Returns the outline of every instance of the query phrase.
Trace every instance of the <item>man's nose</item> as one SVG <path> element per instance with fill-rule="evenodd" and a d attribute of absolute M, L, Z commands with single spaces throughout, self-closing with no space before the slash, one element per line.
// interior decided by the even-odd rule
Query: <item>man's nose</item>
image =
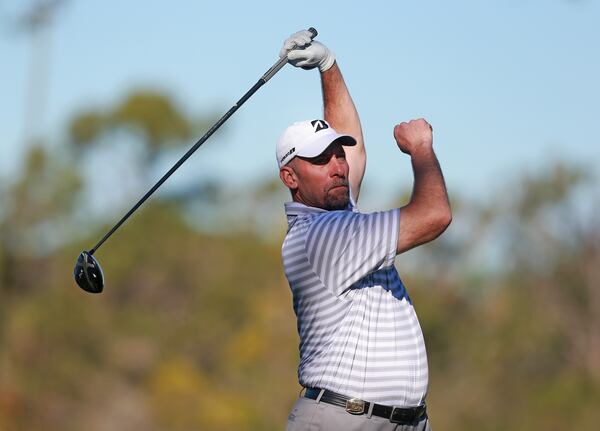
<path fill-rule="evenodd" d="M 337 176 L 345 178 L 347 174 L 347 163 L 345 158 L 333 155 L 331 159 L 331 166 L 332 164 L 331 172 L 332 176 Z"/>

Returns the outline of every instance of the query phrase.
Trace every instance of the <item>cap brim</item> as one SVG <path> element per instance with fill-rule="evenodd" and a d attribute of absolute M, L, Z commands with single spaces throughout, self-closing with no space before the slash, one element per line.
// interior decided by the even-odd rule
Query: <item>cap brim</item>
<path fill-rule="evenodd" d="M 358 142 L 351 136 L 342 134 L 332 133 L 321 137 L 306 145 L 299 150 L 295 155 L 301 157 L 312 158 L 317 156 L 324 152 L 329 146 L 335 142 L 339 142 L 344 146 L 354 146 Z"/>

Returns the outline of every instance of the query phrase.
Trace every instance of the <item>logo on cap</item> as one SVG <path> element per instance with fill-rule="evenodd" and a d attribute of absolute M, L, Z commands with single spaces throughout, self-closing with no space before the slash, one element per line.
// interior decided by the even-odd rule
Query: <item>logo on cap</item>
<path fill-rule="evenodd" d="M 329 128 L 328 124 L 323 121 L 319 120 L 312 120 L 311 123 L 313 127 L 315 133 L 321 130 Z"/>
<path fill-rule="evenodd" d="M 295 152 L 295 147 L 293 147 L 281 158 L 280 163 L 284 163 L 282 162 L 289 156 Z"/>

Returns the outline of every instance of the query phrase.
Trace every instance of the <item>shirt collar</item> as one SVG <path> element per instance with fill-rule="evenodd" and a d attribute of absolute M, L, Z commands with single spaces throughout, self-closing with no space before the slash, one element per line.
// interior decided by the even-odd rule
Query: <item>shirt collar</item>
<path fill-rule="evenodd" d="M 288 225 L 288 230 L 296 220 L 298 216 L 306 215 L 311 214 L 315 214 L 328 212 L 329 211 L 321 208 L 308 206 L 304 204 L 297 202 L 292 201 L 284 203 L 285 212 L 287 217 Z M 347 210 L 356 212 L 356 205 L 351 195 L 350 198 Z"/>

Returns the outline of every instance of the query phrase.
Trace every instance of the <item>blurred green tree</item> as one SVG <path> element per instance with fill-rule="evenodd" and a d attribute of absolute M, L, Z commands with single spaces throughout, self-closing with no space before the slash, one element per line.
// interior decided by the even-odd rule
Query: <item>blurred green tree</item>
<path fill-rule="evenodd" d="M 83 148 L 97 145 L 102 135 L 114 133 L 118 129 L 127 131 L 138 136 L 145 146 L 147 161 L 151 164 L 165 147 L 181 144 L 190 139 L 194 128 L 194 123 L 174 102 L 169 96 L 159 91 L 148 89 L 141 89 L 132 92 L 114 106 L 104 109 L 93 108 L 77 113 L 68 125 L 70 140 L 76 147 Z"/>
<path fill-rule="evenodd" d="M 3 188 L 0 226 L 0 429 L 14 431 L 35 429 L 70 430 L 281 429 L 296 395 L 297 338 L 290 293 L 281 269 L 280 242 L 286 230 L 280 202 L 288 198 L 285 189 L 270 181 L 230 192 L 212 183 L 147 203 L 133 223 L 126 224 L 111 241 L 110 251 L 100 250 L 107 281 L 106 293 L 96 296 L 85 294 L 74 285 L 71 272 L 76 253 L 106 230 L 106 226 L 86 225 L 85 236 L 79 228 L 77 204 L 86 190 L 79 162 L 114 133 L 124 133 L 141 141 L 147 168 L 164 150 L 187 139 L 193 124 L 166 95 L 129 96 L 108 109 L 94 109 L 78 115 L 69 124 L 70 152 L 64 147 L 35 146 L 28 154 L 20 178 Z M 597 178 L 579 167 L 560 162 L 506 184 L 489 202 L 472 202 L 451 192 L 455 215 L 453 225 L 440 240 L 399 257 L 397 262 L 425 331 L 431 374 L 429 400 L 432 423 L 450 430 L 509 429 L 513 430 L 594 429 L 600 420 L 600 344 L 600 267 Z M 198 222 L 203 213 L 184 204 L 200 194 L 202 206 L 214 209 L 211 225 Z"/>

